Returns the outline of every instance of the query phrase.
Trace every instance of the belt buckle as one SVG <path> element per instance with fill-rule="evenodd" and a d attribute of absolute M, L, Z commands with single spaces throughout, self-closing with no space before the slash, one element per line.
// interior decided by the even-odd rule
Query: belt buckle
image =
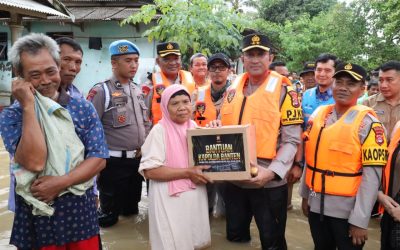
<path fill-rule="evenodd" d="M 141 149 L 140 148 L 135 150 L 134 151 L 134 158 L 139 158 L 141 155 Z"/>

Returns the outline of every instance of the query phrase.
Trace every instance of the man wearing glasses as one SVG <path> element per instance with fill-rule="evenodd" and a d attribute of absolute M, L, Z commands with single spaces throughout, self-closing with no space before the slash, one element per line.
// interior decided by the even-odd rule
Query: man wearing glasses
<path fill-rule="evenodd" d="M 211 121 L 217 119 L 223 102 L 223 98 L 226 91 L 230 84 L 228 77 L 230 70 L 230 63 L 229 59 L 224 53 L 218 53 L 211 56 L 208 61 L 207 65 L 211 82 L 211 85 L 205 86 L 195 90 L 192 96 L 192 101 L 194 105 L 194 110 L 193 108 L 194 116 L 194 120 L 198 125 L 203 127 Z"/>
<path fill-rule="evenodd" d="M 156 72 L 149 75 L 148 79 L 142 86 L 142 90 L 145 96 L 146 107 L 149 107 L 149 115 L 154 126 L 162 118 L 161 113 L 161 108 L 160 104 L 161 100 L 161 96 L 165 88 L 173 84 L 181 84 L 185 86 L 191 94 L 195 88 L 195 83 L 191 73 L 187 71 L 181 70 L 181 54 L 179 44 L 174 42 L 165 42 L 157 45 L 157 54 L 156 63 L 160 68 L 160 72 Z"/>

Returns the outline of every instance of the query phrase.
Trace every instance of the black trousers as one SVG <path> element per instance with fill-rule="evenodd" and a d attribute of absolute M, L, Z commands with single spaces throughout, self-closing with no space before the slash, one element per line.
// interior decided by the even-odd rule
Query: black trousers
<path fill-rule="evenodd" d="M 226 221 L 227 240 L 235 242 L 247 242 L 251 240 L 250 233 L 250 225 L 253 215 L 259 232 L 261 244 L 263 250 L 283 250 L 287 249 L 285 237 L 285 231 L 287 215 L 287 185 L 274 188 L 246 189 L 238 187 L 230 183 L 227 183 L 225 189 Z"/>
<path fill-rule="evenodd" d="M 142 184 L 143 178 L 138 172 L 140 162 L 140 158 L 131 159 L 127 158 L 110 157 L 106 162 L 106 166 L 100 173 L 98 180 L 98 187 L 100 194 L 100 207 L 104 213 L 113 213 L 113 215 L 118 216 L 119 214 L 126 215 L 137 213 L 138 209 L 138 204 L 141 199 Z"/>
<path fill-rule="evenodd" d="M 364 246 L 354 246 L 352 243 L 352 239 L 349 235 L 349 224 L 347 219 L 343 219 L 326 216 L 323 217 L 323 221 L 320 220 L 320 214 L 318 213 L 309 212 L 309 216 L 308 218 L 311 232 L 315 247 L 315 250 L 353 250 L 362 249 Z"/>

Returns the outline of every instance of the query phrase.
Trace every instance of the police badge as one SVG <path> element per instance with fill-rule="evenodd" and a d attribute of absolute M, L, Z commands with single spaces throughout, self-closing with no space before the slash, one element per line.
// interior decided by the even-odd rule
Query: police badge
<path fill-rule="evenodd" d="M 156 93 L 160 96 L 161 96 L 166 87 L 162 84 L 158 84 L 157 86 L 156 84 Z"/>
<path fill-rule="evenodd" d="M 231 91 L 230 89 L 227 95 L 227 100 L 229 104 L 233 99 L 236 93 L 236 90 L 235 89 L 231 89 Z"/>
<path fill-rule="evenodd" d="M 290 90 L 288 93 L 289 97 L 290 95 L 292 105 L 293 107 L 298 108 L 300 107 L 300 103 L 298 99 L 298 93 L 296 91 Z"/>
<path fill-rule="evenodd" d="M 378 127 L 373 127 L 372 130 L 374 131 L 375 135 L 375 140 L 377 144 L 381 146 L 384 142 L 384 130 L 382 126 L 376 126 Z"/>
<path fill-rule="evenodd" d="M 206 107 L 206 103 L 204 102 L 197 102 L 196 105 L 196 111 L 202 116 L 204 114 Z"/>

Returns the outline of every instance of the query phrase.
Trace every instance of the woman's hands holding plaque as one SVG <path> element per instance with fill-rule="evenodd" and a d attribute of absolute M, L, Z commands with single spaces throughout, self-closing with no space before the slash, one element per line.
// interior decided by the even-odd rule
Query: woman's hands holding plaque
<path fill-rule="evenodd" d="M 198 184 L 205 184 L 208 182 L 212 182 L 212 181 L 208 176 L 204 175 L 202 171 L 207 169 L 211 167 L 211 166 L 202 165 L 200 166 L 196 166 L 188 168 L 188 177 L 193 183 Z"/>

